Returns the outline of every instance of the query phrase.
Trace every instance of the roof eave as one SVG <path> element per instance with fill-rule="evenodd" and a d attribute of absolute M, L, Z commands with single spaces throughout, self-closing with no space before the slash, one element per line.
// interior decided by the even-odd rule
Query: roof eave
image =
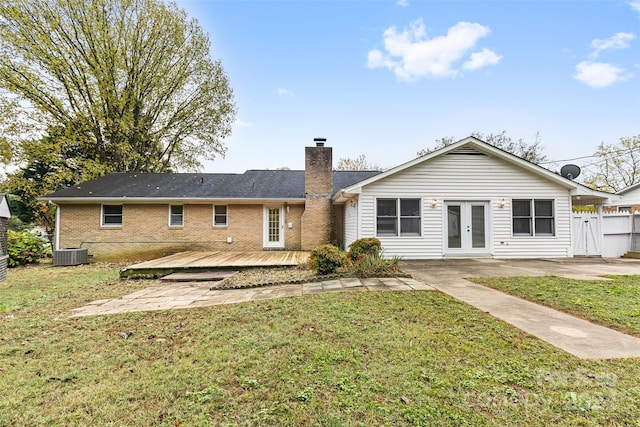
<path fill-rule="evenodd" d="M 169 197 L 78 197 L 48 198 L 37 198 L 41 201 L 47 201 L 56 204 L 94 204 L 98 203 L 102 204 L 107 203 L 130 204 L 139 203 L 150 204 L 166 204 L 170 203 L 177 204 L 206 204 L 215 202 L 217 203 L 240 204 L 257 204 L 280 203 L 304 203 L 305 198 L 231 198 L 227 197 L 221 198 L 191 198 Z"/>

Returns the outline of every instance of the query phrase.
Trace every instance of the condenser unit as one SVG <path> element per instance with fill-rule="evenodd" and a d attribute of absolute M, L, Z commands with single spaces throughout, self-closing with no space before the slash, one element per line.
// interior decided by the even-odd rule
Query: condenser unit
<path fill-rule="evenodd" d="M 70 266 L 84 264 L 88 263 L 88 249 L 78 248 L 70 248 L 66 249 L 59 249 L 53 251 L 53 266 Z"/>

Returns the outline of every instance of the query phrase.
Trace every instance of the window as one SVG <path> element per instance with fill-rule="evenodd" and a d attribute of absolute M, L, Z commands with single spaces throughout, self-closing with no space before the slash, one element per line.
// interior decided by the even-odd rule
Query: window
<path fill-rule="evenodd" d="M 398 234 L 402 236 L 419 236 L 421 233 L 420 199 L 377 199 L 377 235 L 382 236 L 397 236 Z"/>
<path fill-rule="evenodd" d="M 555 235 L 554 222 L 554 205 L 553 200 L 542 200 L 523 199 L 519 200 L 513 200 L 512 205 L 513 235 L 522 235 L 551 236 Z"/>
<path fill-rule="evenodd" d="M 227 206 L 225 205 L 215 205 L 214 208 L 214 226 L 227 226 L 228 222 L 227 215 Z"/>
<path fill-rule="evenodd" d="M 102 205 L 102 226 L 122 226 L 123 220 L 122 205 Z"/>
<path fill-rule="evenodd" d="M 183 226 L 184 220 L 184 210 L 182 205 L 170 205 L 169 218 L 169 226 Z"/>

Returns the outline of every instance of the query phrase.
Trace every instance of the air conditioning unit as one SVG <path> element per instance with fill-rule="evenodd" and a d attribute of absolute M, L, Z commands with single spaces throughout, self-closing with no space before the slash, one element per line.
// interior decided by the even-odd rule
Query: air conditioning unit
<path fill-rule="evenodd" d="M 69 248 L 65 249 L 53 250 L 53 266 L 70 266 L 84 264 L 88 263 L 88 249 L 78 248 Z"/>

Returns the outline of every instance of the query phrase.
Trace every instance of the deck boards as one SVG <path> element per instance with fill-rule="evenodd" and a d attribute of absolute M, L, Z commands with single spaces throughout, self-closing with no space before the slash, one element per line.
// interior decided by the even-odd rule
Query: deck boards
<path fill-rule="evenodd" d="M 191 269 L 241 267 L 293 266 L 305 263 L 308 259 L 309 252 L 293 251 L 273 251 L 251 252 L 206 252 L 188 251 L 171 255 L 161 258 L 136 264 L 126 268 L 130 270 L 171 269 Z"/>

